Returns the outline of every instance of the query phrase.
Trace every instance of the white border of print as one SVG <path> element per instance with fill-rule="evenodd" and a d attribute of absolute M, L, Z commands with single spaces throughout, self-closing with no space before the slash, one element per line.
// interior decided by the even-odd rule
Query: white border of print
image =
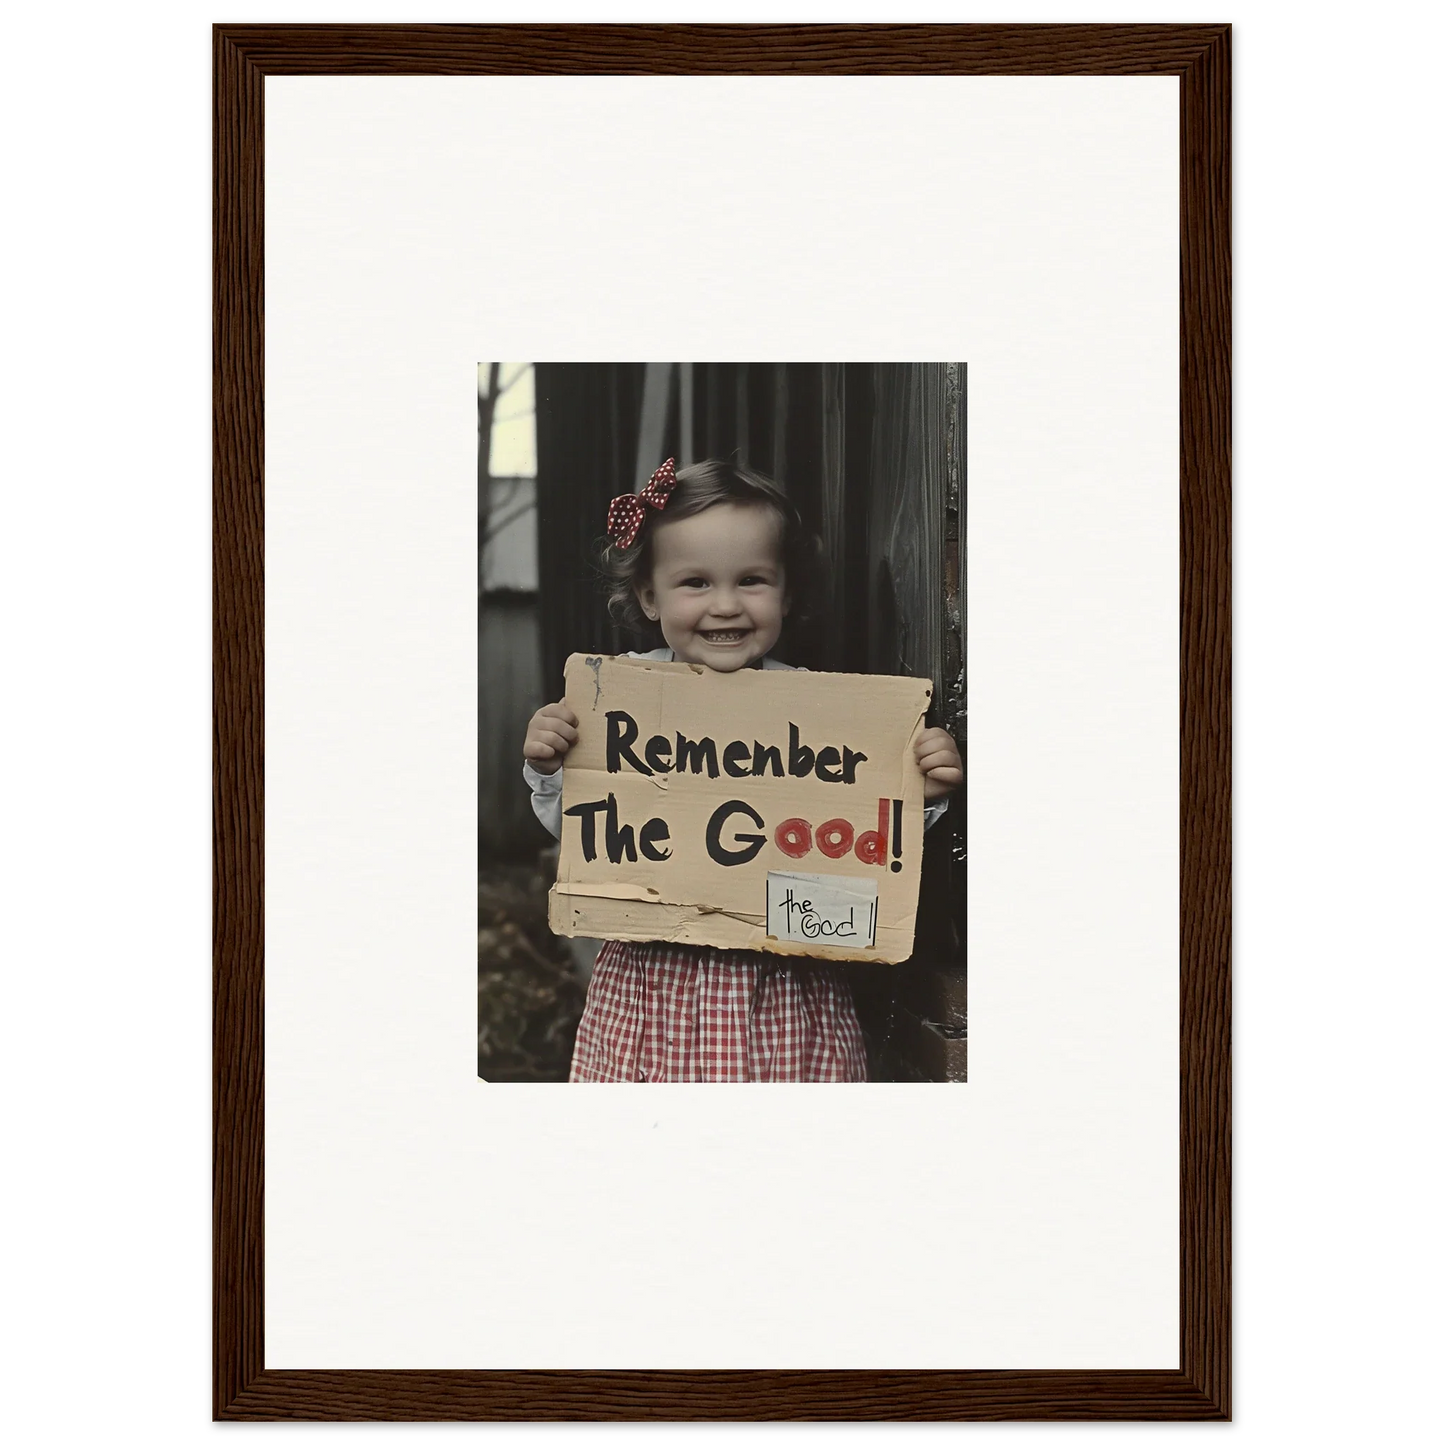
<path fill-rule="evenodd" d="M 1177 1001 L 1177 81 L 1163 78 L 286 78 L 267 80 L 267 1367 L 273 1368 L 1173 1368 L 1178 1364 Z M 500 356 L 582 360 L 960 360 L 969 363 L 971 1081 L 967 1086 L 616 1090 L 482 1084 L 475 1079 L 475 362 Z"/>

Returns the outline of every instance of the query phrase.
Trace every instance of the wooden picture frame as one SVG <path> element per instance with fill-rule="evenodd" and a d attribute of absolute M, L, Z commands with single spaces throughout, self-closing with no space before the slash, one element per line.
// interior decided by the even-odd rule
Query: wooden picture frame
<path fill-rule="evenodd" d="M 1230 1406 L 1230 688 L 1229 366 L 1230 362 L 1230 35 L 1229 26 L 215 26 L 214 51 L 214 1418 L 443 1420 L 794 1419 L 1229 1419 Z M 264 78 L 269 75 L 466 75 L 519 73 L 1105 75 L 1180 77 L 1180 1368 L 1175 1370 L 268 1370 L 263 1367 L 263 882 L 263 190 Z"/>

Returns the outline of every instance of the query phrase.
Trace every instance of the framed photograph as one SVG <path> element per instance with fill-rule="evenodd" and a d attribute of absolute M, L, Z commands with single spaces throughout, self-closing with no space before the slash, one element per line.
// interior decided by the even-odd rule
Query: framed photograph
<path fill-rule="evenodd" d="M 1225 26 L 257 26 L 215 26 L 215 1418 L 220 1419 L 1229 1419 L 1229 28 Z M 771 1089 L 555 1089 L 571 1082 L 771 1082 Z M 796 1088 L 811 1081 L 943 1087 Z"/>

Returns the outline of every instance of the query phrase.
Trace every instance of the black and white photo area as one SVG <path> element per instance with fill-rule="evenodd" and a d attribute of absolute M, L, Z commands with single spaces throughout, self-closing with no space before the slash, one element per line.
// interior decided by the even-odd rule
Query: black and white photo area
<path fill-rule="evenodd" d="M 785 629 L 775 655 L 791 665 L 835 672 L 907 675 L 931 679 L 936 701 L 928 719 L 963 743 L 966 711 L 966 366 L 958 363 L 489 363 L 478 370 L 479 607 L 478 626 L 478 1074 L 491 1082 L 565 1080 L 598 941 L 554 937 L 546 926 L 546 890 L 556 873 L 556 842 L 538 823 L 519 775 L 522 740 L 532 713 L 560 695 L 563 663 L 571 652 L 621 653 L 643 644 L 608 612 L 597 560 L 610 498 L 640 491 L 665 458 L 684 469 L 706 458 L 740 462 L 776 482 L 797 509 L 819 552 L 808 615 Z M 963 1081 L 967 1079 L 966 796 L 963 790 L 927 831 L 916 950 L 901 965 L 838 964 L 860 1017 L 870 1081 Z"/>

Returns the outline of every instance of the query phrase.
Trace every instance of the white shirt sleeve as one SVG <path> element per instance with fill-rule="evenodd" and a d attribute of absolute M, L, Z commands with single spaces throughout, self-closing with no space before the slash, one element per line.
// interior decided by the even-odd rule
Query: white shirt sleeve
<path fill-rule="evenodd" d="M 539 773 L 524 759 L 523 776 L 531 791 L 533 810 L 541 823 L 554 837 L 560 839 L 562 828 L 562 813 L 561 809 L 563 777 L 561 768 L 551 775 Z"/>

